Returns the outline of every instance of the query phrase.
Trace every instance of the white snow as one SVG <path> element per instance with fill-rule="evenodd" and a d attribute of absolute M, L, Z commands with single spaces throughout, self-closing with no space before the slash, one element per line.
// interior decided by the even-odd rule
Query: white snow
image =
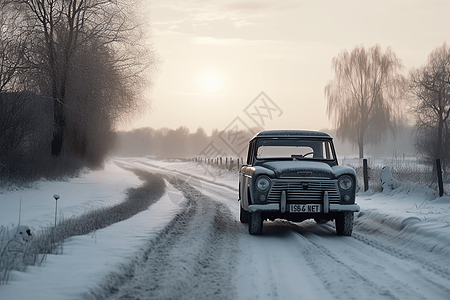
<path fill-rule="evenodd" d="M 59 197 L 57 205 L 58 210 L 57 217 L 68 217 L 79 215 L 91 209 L 118 203 L 124 199 L 124 192 L 127 187 L 138 187 L 142 182 L 137 176 L 120 168 L 111 161 L 105 164 L 105 169 L 99 172 L 91 172 L 83 175 L 78 178 L 71 179 L 66 182 L 48 181 L 42 181 L 38 182 L 35 188 L 25 189 L 17 191 L 2 191 L 0 188 L 0 201 L 1 205 L 0 214 L 0 226 L 6 226 L 11 228 L 19 223 L 19 212 L 21 206 L 21 218 L 20 223 L 28 225 L 34 231 L 42 227 L 54 224 L 55 216 L 55 202 L 54 195 L 58 193 Z"/>
<path fill-rule="evenodd" d="M 183 207 L 175 204 L 166 193 L 161 199 L 147 210 L 138 214 L 131 218 L 85 236 L 72 237 L 65 241 L 62 255 L 49 255 L 41 267 L 28 267 L 26 272 L 13 272 L 9 283 L 0 287 L 0 299 L 41 299 L 45 300 L 60 299 L 78 299 L 82 293 L 96 286 L 100 279 L 109 272 L 117 270 L 140 250 L 140 246 L 156 235 Z M 84 177 L 64 182 L 44 183 L 35 193 L 40 194 L 46 191 L 52 192 L 51 188 L 58 189 L 62 197 L 76 203 L 64 206 L 60 211 L 65 212 L 65 207 L 72 215 L 76 212 L 83 212 L 87 206 L 86 202 L 92 201 L 90 207 L 115 203 L 121 201 L 118 196 L 110 193 L 115 192 L 123 196 L 123 192 L 118 188 L 125 188 L 129 185 L 135 186 L 139 181 L 133 173 L 122 170 L 110 162 L 106 166 L 105 170 L 92 172 Z M 24 216 L 22 222 L 39 224 L 43 222 L 32 222 L 40 218 L 44 218 L 48 215 L 42 212 L 47 205 L 45 197 L 33 197 L 33 207 L 39 207 L 34 218 L 33 212 L 26 212 L 26 206 L 22 210 Z M 8 200 L 12 193 L 0 194 L 0 203 Z M 105 193 L 101 198 L 98 193 Z M 39 198 L 44 200 L 39 204 Z M 2 208 L 2 215 L 6 213 Z"/>
<path fill-rule="evenodd" d="M 337 177 L 346 174 L 350 174 L 356 176 L 355 170 L 346 166 L 342 166 L 340 165 L 331 167 L 326 163 L 310 161 L 274 161 L 272 162 L 268 162 L 264 163 L 264 167 L 268 167 L 278 173 L 284 172 L 295 171 L 301 169 L 310 171 L 323 172 L 327 172 L 333 174 Z"/>
<path fill-rule="evenodd" d="M 30 227 L 26 225 L 21 225 L 8 230 L 5 228 L 1 228 L 0 233 L 0 254 L 7 249 L 12 250 L 17 246 L 23 245 L 30 240 L 32 236 Z"/>
<path fill-rule="evenodd" d="M 13 272 L 7 285 L 0 286 L 0 299 L 75 299 L 96 285 L 109 272 L 118 270 L 138 253 L 142 246 L 158 234 L 182 208 L 177 203 L 181 200 L 172 195 L 166 194 L 147 210 L 131 218 L 85 236 L 73 237 L 65 241 L 63 255 L 49 255 L 41 267 L 28 267 L 27 272 Z M 328 230 L 326 226 L 310 225 L 307 220 L 302 226 L 291 230 L 292 225 L 276 222 L 267 224 L 269 235 L 258 237 L 247 235 L 239 244 L 250 245 L 249 251 L 236 250 L 240 264 L 236 276 L 236 286 L 239 299 L 292 298 L 297 291 L 307 298 L 320 295 L 324 299 L 331 299 L 327 291 L 317 291 L 326 272 L 318 273 L 311 266 L 326 269 L 326 262 L 313 261 L 305 255 L 318 249 L 326 253 L 325 247 L 336 242 L 333 235 L 329 240 L 310 238 L 310 246 L 305 246 L 304 236 L 295 233 L 295 230 L 308 237 L 308 230 Z M 386 237 L 410 249 L 422 249 L 436 253 L 445 260 L 437 263 L 447 264 L 450 253 L 450 197 L 436 198 L 436 193 L 423 186 L 400 183 L 384 193 L 367 192 L 358 194 L 357 201 L 361 208 L 361 213 L 355 213 L 355 226 L 359 232 L 376 238 Z M 90 209 L 120 202 L 125 198 L 125 188 L 139 186 L 142 182 L 131 172 L 123 170 L 110 161 L 102 171 L 94 171 L 64 182 L 39 181 L 36 188 L 16 191 L 0 191 L 0 226 L 12 228 L 18 224 L 19 202 L 22 198 L 21 224 L 30 226 L 33 231 L 54 222 L 55 205 L 54 194 L 60 195 L 58 202 L 58 217 L 78 215 Z M 191 162 L 171 162 L 140 158 L 120 159 L 121 163 L 156 171 L 155 165 L 163 173 L 184 178 L 195 178 L 194 186 L 205 194 L 228 205 L 238 219 L 237 184 L 237 170 L 231 172 Z M 384 260 L 367 254 L 368 268 L 360 273 L 370 277 L 374 265 Z M 356 246 L 363 243 L 347 238 L 341 238 L 338 249 L 350 241 Z M 295 287 L 299 280 L 308 282 L 307 289 L 300 291 Z M 251 286 L 244 286 L 249 271 L 259 274 L 250 278 Z M 284 282 L 283 286 L 269 287 L 274 278 Z M 267 265 L 262 262 L 270 259 L 276 261 L 278 265 Z M 355 259 L 348 258 L 348 265 L 355 263 L 359 254 L 355 252 Z M 399 271 L 393 267 L 391 271 L 393 277 L 397 278 Z M 388 284 L 388 279 L 379 278 L 379 285 Z M 284 252 L 278 253 L 280 244 L 285 243 Z M 282 228 L 289 228 L 285 233 L 277 234 Z M 331 280 L 330 286 L 337 284 Z M 177 193 L 171 188 L 170 193 Z"/>
<path fill-rule="evenodd" d="M 333 166 L 332 168 L 334 173 L 336 177 L 338 177 L 344 174 L 350 174 L 355 176 L 356 178 L 356 173 L 354 169 L 346 166 L 339 165 L 337 166 Z"/>
<path fill-rule="evenodd" d="M 381 181 L 383 192 L 384 193 L 388 193 L 395 189 L 399 187 L 400 184 L 399 184 L 397 180 L 395 180 L 389 166 L 386 166 L 382 168 L 381 177 Z"/>
<path fill-rule="evenodd" d="M 313 171 L 321 172 L 327 172 L 331 173 L 332 171 L 331 167 L 325 163 L 309 161 L 273 161 L 269 162 L 265 162 L 264 165 L 278 172 L 289 171 L 293 171 L 299 169 L 305 169 Z"/>

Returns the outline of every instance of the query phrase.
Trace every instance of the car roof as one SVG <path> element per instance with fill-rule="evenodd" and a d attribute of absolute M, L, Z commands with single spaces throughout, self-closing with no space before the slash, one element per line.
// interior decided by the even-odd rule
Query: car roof
<path fill-rule="evenodd" d="M 252 139 L 264 137 L 276 138 L 280 138 L 287 137 L 289 138 L 302 137 L 327 138 L 331 138 L 332 137 L 328 134 L 323 132 L 318 131 L 298 130 L 270 130 L 266 131 L 262 131 L 256 134 Z"/>

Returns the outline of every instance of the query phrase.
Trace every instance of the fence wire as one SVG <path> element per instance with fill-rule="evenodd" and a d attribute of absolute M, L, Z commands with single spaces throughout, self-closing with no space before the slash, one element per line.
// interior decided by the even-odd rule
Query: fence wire
<path fill-rule="evenodd" d="M 389 165 L 394 179 L 401 183 L 403 182 L 417 184 L 422 184 L 427 186 L 434 190 L 438 190 L 437 174 L 433 167 L 434 166 L 425 165 L 421 164 L 414 160 L 396 159 L 387 159 L 375 161 L 368 159 L 368 172 L 369 188 L 374 190 L 376 192 L 382 192 L 381 178 L 382 168 Z M 361 192 L 364 188 L 363 160 L 354 160 L 351 162 L 343 162 L 343 164 L 354 168 L 357 174 L 358 187 Z M 450 177 L 448 173 L 443 172 L 444 193 L 446 194 L 450 193 Z"/>

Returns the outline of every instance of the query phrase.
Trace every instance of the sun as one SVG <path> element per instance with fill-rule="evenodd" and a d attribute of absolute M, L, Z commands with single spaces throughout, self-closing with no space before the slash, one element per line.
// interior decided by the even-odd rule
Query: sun
<path fill-rule="evenodd" d="M 224 85 L 224 82 L 223 77 L 218 71 L 214 70 L 207 70 L 201 74 L 198 79 L 198 82 L 201 89 L 208 92 L 216 92 L 222 89 Z"/>

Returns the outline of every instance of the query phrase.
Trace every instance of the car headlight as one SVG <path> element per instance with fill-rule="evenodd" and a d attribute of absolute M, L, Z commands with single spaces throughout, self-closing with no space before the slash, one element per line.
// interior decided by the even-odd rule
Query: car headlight
<path fill-rule="evenodd" d="M 259 176 L 256 182 L 256 186 L 258 190 L 263 191 L 263 192 L 268 190 L 270 186 L 270 179 L 268 177 L 264 176 Z"/>
<path fill-rule="evenodd" d="M 353 181 L 351 177 L 347 175 L 343 175 L 345 176 L 341 176 L 338 181 L 339 187 L 340 189 L 344 190 L 348 190 L 352 188 L 353 186 Z"/>

